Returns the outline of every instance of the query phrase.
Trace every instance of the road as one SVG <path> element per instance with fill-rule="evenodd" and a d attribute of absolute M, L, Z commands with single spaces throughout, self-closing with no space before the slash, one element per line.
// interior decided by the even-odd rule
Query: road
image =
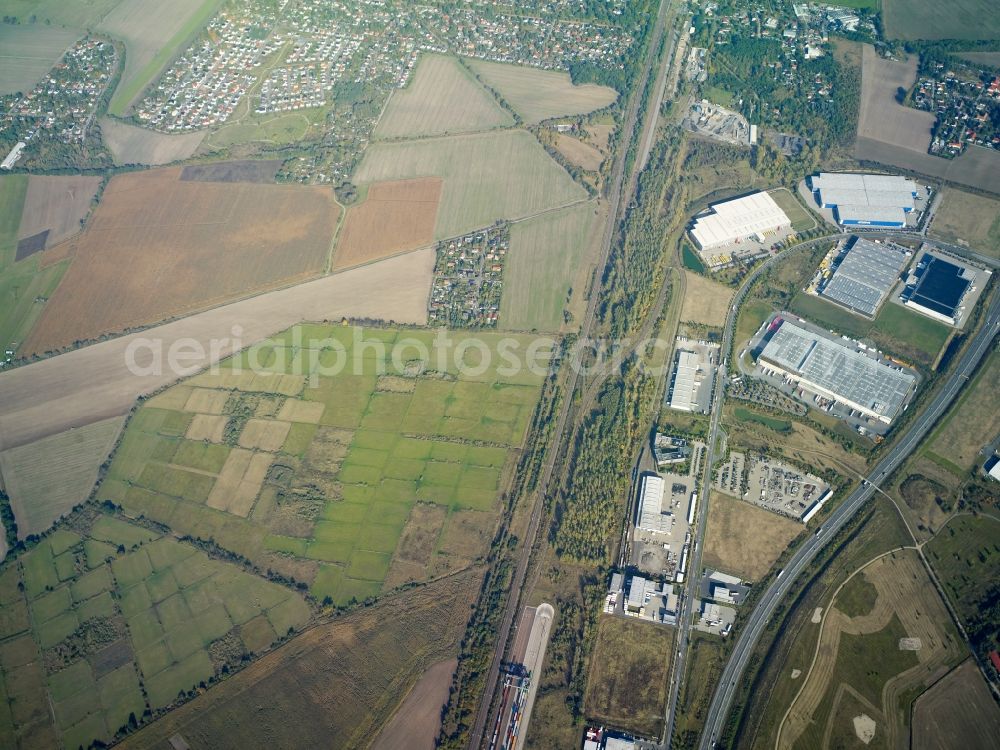
<path fill-rule="evenodd" d="M 823 548 L 872 496 L 881 482 L 903 463 L 950 405 L 990 348 L 1000 328 L 1000 294 L 995 293 L 980 330 L 975 334 L 950 375 L 927 406 L 877 464 L 858 488 L 837 507 L 815 535 L 810 537 L 795 553 L 787 565 L 766 591 L 741 630 L 731 656 L 722 673 L 710 706 L 699 746 L 704 750 L 711 749 L 722 735 L 741 677 L 758 642 L 780 602 L 790 591 L 797 577 L 808 567 Z M 731 335 L 736 315 L 731 314 L 726 327 L 727 336 Z"/>
<path fill-rule="evenodd" d="M 664 728 L 663 747 L 669 747 L 673 734 L 679 690 L 684 680 L 689 637 L 694 615 L 693 605 L 697 602 L 701 576 L 701 566 L 711 489 L 711 471 L 715 463 L 724 395 L 725 374 L 723 369 L 716 379 L 711 420 L 706 453 L 702 466 L 703 471 L 699 490 L 700 506 L 696 520 L 696 530 L 692 534 L 692 539 L 703 543 L 693 545 L 688 568 L 690 572 L 685 585 L 678 620 L 677 654 L 672 666 Z M 824 237 L 801 243 L 785 249 L 767 259 L 748 275 L 732 299 L 732 307 L 727 315 L 721 352 L 721 356 L 725 359 L 732 348 L 737 314 L 736 313 L 753 284 L 766 271 L 792 253 L 831 241 L 832 237 Z"/>
<path fill-rule="evenodd" d="M 525 538 L 522 544 L 496 640 L 496 645 L 486 680 L 486 685 L 470 735 L 468 748 L 482 747 L 500 677 L 500 669 L 515 617 L 520 605 L 520 596 L 527 576 L 528 568 L 544 509 L 544 498 L 549 492 L 557 457 L 568 452 L 559 449 L 573 439 L 573 430 L 567 431 L 573 406 L 572 394 L 576 391 L 581 376 L 578 369 L 569 378 L 556 422 L 553 441 L 548 448 Z M 599 255 L 592 278 L 587 309 L 581 327 L 580 338 L 589 338 L 593 331 L 601 289 L 601 280 L 609 258 L 621 215 L 628 201 L 623 199 L 628 146 L 636 135 L 636 126 L 642 97 L 660 44 L 672 0 L 661 0 L 642 75 L 629 101 L 622 126 L 622 146 L 616 156 L 609 181 L 608 214 Z M 647 108 L 646 118 L 657 118 L 659 106 Z M 637 155 L 637 164 L 649 157 L 646 151 Z"/>

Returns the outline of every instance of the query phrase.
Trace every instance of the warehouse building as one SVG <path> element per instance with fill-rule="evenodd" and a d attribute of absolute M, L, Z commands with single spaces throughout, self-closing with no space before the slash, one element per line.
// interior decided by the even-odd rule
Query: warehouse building
<path fill-rule="evenodd" d="M 808 390 L 858 411 L 865 416 L 889 425 L 896 416 L 916 384 L 916 377 L 911 373 L 889 365 L 858 350 L 856 346 L 841 339 L 829 338 L 777 317 L 760 357 L 761 365 L 787 378 Z"/>
<path fill-rule="evenodd" d="M 792 226 L 790 220 L 770 195 L 764 192 L 759 192 L 747 196 L 711 205 L 709 213 L 696 218 L 691 233 L 700 250 L 704 252 L 750 240 L 766 243 L 769 236 Z"/>
<path fill-rule="evenodd" d="M 839 257 L 835 270 L 831 278 L 822 289 L 821 295 L 854 312 L 873 318 L 897 281 L 901 272 L 911 255 L 911 251 L 891 243 L 876 243 L 863 238 L 854 238 Z"/>
<path fill-rule="evenodd" d="M 639 500 L 638 518 L 636 526 L 642 530 L 656 533 L 669 534 L 673 526 L 673 516 L 669 513 L 662 512 L 662 506 L 665 493 L 665 482 L 660 476 L 649 474 L 642 477 Z"/>
<path fill-rule="evenodd" d="M 810 187 L 819 206 L 833 210 L 835 220 L 841 225 L 898 228 L 906 227 L 906 214 L 914 210 L 918 189 L 914 181 L 901 176 L 889 175 L 835 173 L 821 173 L 810 179 Z"/>
<path fill-rule="evenodd" d="M 929 252 L 922 256 L 909 276 L 905 287 L 900 297 L 904 304 L 932 318 L 956 326 L 964 298 L 972 285 L 975 274 L 964 267 Z"/>

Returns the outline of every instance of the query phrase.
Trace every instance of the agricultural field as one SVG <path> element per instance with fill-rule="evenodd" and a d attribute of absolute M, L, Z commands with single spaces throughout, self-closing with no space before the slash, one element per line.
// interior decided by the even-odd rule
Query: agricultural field
<path fill-rule="evenodd" d="M 433 244 L 434 230 L 443 184 L 438 177 L 390 182 L 376 183 L 370 186 L 363 202 L 349 208 L 339 233 L 333 259 L 333 269 L 346 268 Z"/>
<path fill-rule="evenodd" d="M 311 616 L 310 607 L 296 591 L 244 572 L 240 567 L 210 557 L 196 547 L 90 507 L 78 512 L 37 545 L 6 564 L 0 573 L 0 599 L 4 611 L 0 671 L 5 699 L 0 706 L 0 725 L 11 746 L 88 747 L 95 741 L 107 743 L 123 730 L 174 704 L 306 624 Z"/>
<path fill-rule="evenodd" d="M 373 730 L 385 723 L 426 669 L 456 655 L 480 582 L 482 569 L 472 569 L 387 598 L 383 601 L 312 628 L 220 684 L 126 740 L 120 746 L 125 750 L 165 746 L 172 735 L 181 734 L 192 746 L 239 750 L 248 747 L 322 747 L 365 748 L 371 743 Z"/>
<path fill-rule="evenodd" d="M 588 667 L 589 672 L 584 699 L 584 712 L 588 718 L 646 736 L 657 736 L 661 733 L 667 697 L 667 682 L 673 650 L 674 629 L 643 622 L 628 617 L 600 616 L 598 630 Z"/>
<path fill-rule="evenodd" d="M 221 4 L 221 0 L 179 0 L 166 4 L 152 0 L 123 0 L 97 25 L 97 30 L 124 41 L 126 46 L 125 69 L 109 106 L 109 113 L 120 117 L 126 115 L 130 107 L 143 91 L 201 29 Z"/>
<path fill-rule="evenodd" d="M 954 465 L 960 475 L 982 464 L 986 457 L 980 451 L 1000 434 L 1000 415 L 996 406 L 996 398 L 1000 388 L 1000 353 L 994 350 L 975 377 L 972 388 L 966 388 L 957 407 L 953 409 L 943 426 L 936 430 L 933 438 L 929 443 L 929 450 Z"/>
<path fill-rule="evenodd" d="M 785 187 L 769 191 L 769 194 L 791 221 L 792 229 L 796 232 L 803 232 L 814 228 L 817 224 L 816 220 L 802 205 L 792 192 Z"/>
<path fill-rule="evenodd" d="M 567 322 L 563 312 L 571 302 L 574 290 L 581 295 L 586 288 L 596 243 L 599 239 L 600 214 L 594 202 L 588 202 L 512 224 L 510 232 L 511 246 L 506 260 L 504 291 L 501 301 L 500 327 L 513 330 L 560 331 Z"/>
<path fill-rule="evenodd" d="M 59 518 L 87 499 L 97 480 L 98 468 L 110 452 L 124 423 L 124 417 L 115 417 L 47 437 L 32 443 L 0 452 L 0 470 L 18 528 L 18 538 L 23 539 L 32 534 L 42 534 Z"/>
<path fill-rule="evenodd" d="M 833 607 L 824 612 L 819 639 L 811 664 L 803 672 L 799 691 L 781 726 L 777 746 L 842 747 L 856 738 L 867 744 L 874 739 L 883 747 L 895 747 L 907 743 L 910 712 L 908 693 L 930 685 L 962 659 L 966 650 L 943 605 L 913 550 L 901 550 L 876 559 L 855 574 L 876 590 L 873 597 L 857 594 L 841 599 L 852 583 L 845 585 L 833 600 Z"/>
<path fill-rule="evenodd" d="M 26 243 L 31 244 L 31 253 L 50 248 L 81 231 L 83 221 L 89 212 L 102 180 L 96 176 L 50 176 L 30 175 L 18 231 L 18 261 L 25 257 L 21 246 Z"/>
<path fill-rule="evenodd" d="M 905 107 L 897 101 L 896 94 L 899 87 L 909 90 L 916 78 L 917 58 L 914 54 L 905 62 L 889 60 L 878 56 L 873 45 L 864 45 L 863 51 L 861 106 L 859 115 L 858 138 L 868 138 L 920 153 L 926 153 L 935 119 L 934 114 Z"/>
<path fill-rule="evenodd" d="M 457 659 L 447 659 L 431 666 L 418 680 L 391 718 L 383 727 L 371 746 L 372 750 L 434 750 L 438 733 L 440 729 L 442 708 L 448 700 L 453 675 L 457 666 Z"/>
<path fill-rule="evenodd" d="M 1000 709 L 974 660 L 968 659 L 919 697 L 914 704 L 911 747 L 915 750 L 934 750 L 947 747 L 960 747 L 969 750 L 991 750 L 1000 734 Z"/>
<path fill-rule="evenodd" d="M 445 179 L 435 230 L 435 239 L 449 238 L 490 225 L 500 219 L 516 219 L 586 198 L 586 193 L 545 151 L 531 133 L 520 130 L 403 142 L 377 143 L 368 148 L 353 180 L 361 186 L 377 182 L 436 176 Z"/>
<path fill-rule="evenodd" d="M 963 39 L 967 40 L 994 39 L 1000 36 L 1000 23 L 989 0 L 953 0 L 945 4 L 921 0 L 882 0 L 882 13 L 886 37 L 892 39 Z"/>
<path fill-rule="evenodd" d="M 568 73 L 478 60 L 468 60 L 470 67 L 515 110 L 526 123 L 533 124 L 555 117 L 586 114 L 613 104 L 619 95 L 613 89 L 593 84 L 574 86 Z"/>
<path fill-rule="evenodd" d="M 216 363 L 235 349 L 254 344 L 303 320 L 339 320 L 346 318 L 393 320 L 403 324 L 426 324 L 427 299 L 435 253 L 429 248 L 225 305 L 150 329 L 122 336 L 13 369 L 0 376 L 0 401 L 6 408 L 0 415 L 0 451 L 115 415 L 127 414 L 140 396 L 146 396 L 176 382 L 178 374 L 172 367 L 147 369 L 149 347 L 162 343 L 161 354 L 181 348 L 182 375 Z M 139 372 L 129 365 L 129 351 L 135 352 Z M 241 329 L 234 330 L 233 321 L 240 321 Z"/>
<path fill-rule="evenodd" d="M 18 231 L 30 180 L 27 175 L 0 176 L 0 343 L 7 349 L 16 349 L 43 310 L 47 299 L 53 293 L 68 265 L 65 261 L 42 267 L 37 255 L 17 261 Z"/>
<path fill-rule="evenodd" d="M 934 114 L 905 107 L 895 100 L 898 87 L 910 88 L 915 80 L 916 56 L 904 63 L 879 58 L 871 45 L 863 45 L 862 86 L 858 129 L 854 152 L 855 158 L 894 166 L 1000 194 L 1000 154 L 991 149 L 969 148 L 956 159 L 945 159 L 927 154 Z M 923 0 L 900 0 L 906 4 Z M 938 8 L 926 3 L 927 8 Z"/>
<path fill-rule="evenodd" d="M 80 29 L 95 27 L 108 13 L 121 3 L 121 0 L 88 0 L 84 2 L 67 2 L 63 0 L 0 0 L 0 15 L 15 17 L 20 24 L 29 24 L 33 15 L 38 23 Z"/>
<path fill-rule="evenodd" d="M 950 334 L 950 327 L 908 309 L 888 299 L 874 321 L 861 317 L 816 296 L 802 292 L 796 295 L 789 304 L 789 310 L 836 333 L 859 339 L 869 339 L 880 348 L 912 363 L 932 366 Z"/>
<path fill-rule="evenodd" d="M 180 180 L 181 169 L 175 167 L 118 175 L 110 181 L 86 231 L 75 242 L 75 251 L 68 270 L 22 348 L 21 354 L 44 353 L 107 334 L 154 323 L 244 295 L 322 274 L 339 212 L 329 188 L 293 185 L 231 184 Z M 117 290 L 113 296 L 104 293 L 108 288 Z"/>
<path fill-rule="evenodd" d="M 945 187 L 943 191 L 942 202 L 934 217 L 929 230 L 930 235 L 950 243 L 966 245 L 976 252 L 992 257 L 1000 258 L 1000 201 L 990 198 Z"/>
<path fill-rule="evenodd" d="M 40 25 L 12 25 L 5 23 L 0 26 L 0 45 L 2 65 L 0 69 L 0 95 L 29 92 L 48 73 L 63 54 L 81 35 L 79 31 Z M 6 8 L 7 3 L 0 3 L 0 7 Z"/>
<path fill-rule="evenodd" d="M 725 323 L 733 293 L 733 289 L 697 273 L 684 271 L 686 282 L 686 291 L 683 301 L 680 320 L 684 322 L 721 328 Z"/>
<path fill-rule="evenodd" d="M 761 580 L 770 570 L 777 559 L 804 530 L 804 526 L 798 522 L 771 512 L 753 504 L 713 491 L 709 506 L 705 544 L 704 565 L 753 581 Z"/>
<path fill-rule="evenodd" d="M 394 89 L 374 132 L 373 139 L 409 138 L 469 132 L 511 126 L 514 120 L 475 79 L 473 75 L 454 57 L 428 53 L 420 58 L 412 78 L 405 89 Z"/>
<path fill-rule="evenodd" d="M 575 137 L 562 134 L 557 134 L 555 138 L 555 147 L 567 161 L 585 170 L 592 171 L 599 170 L 606 157 L 602 152 L 590 144 Z"/>
<path fill-rule="evenodd" d="M 113 158 L 116 165 L 139 164 L 158 166 L 189 158 L 194 154 L 205 138 L 205 131 L 175 135 L 170 135 L 159 133 L 105 117 L 99 120 L 102 137 Z"/>
<path fill-rule="evenodd" d="M 175 533 L 206 539 L 265 568 L 308 585 L 314 597 L 340 605 L 365 600 L 408 582 L 426 580 L 467 566 L 486 550 L 497 520 L 496 503 L 510 449 L 523 442 L 544 375 L 523 371 L 505 377 L 498 374 L 497 334 L 478 334 L 490 351 L 460 343 L 469 337 L 455 337 L 455 350 L 431 349 L 436 335 L 429 331 L 400 331 L 325 325 L 298 326 L 150 399 L 131 421 L 96 497 L 171 527 Z M 468 371 L 447 355 L 463 353 Z M 517 340 L 522 354 L 529 340 Z"/>

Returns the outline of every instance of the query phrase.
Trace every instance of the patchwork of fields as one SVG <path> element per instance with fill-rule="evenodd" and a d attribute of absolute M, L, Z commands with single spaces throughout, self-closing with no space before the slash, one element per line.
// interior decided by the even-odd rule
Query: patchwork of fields
<path fill-rule="evenodd" d="M 117 175 L 109 184 L 87 230 L 77 241 L 71 266 L 23 346 L 22 353 L 43 353 L 106 334 L 154 323 L 245 294 L 318 275 L 324 270 L 338 211 L 329 188 L 292 185 L 236 184 L 182 181 L 180 167 Z"/>
<path fill-rule="evenodd" d="M 555 117 L 584 114 L 610 105 L 616 101 L 618 95 L 614 89 L 593 84 L 574 86 L 568 73 L 471 59 L 469 64 L 488 86 L 494 89 L 527 123 L 532 124 Z"/>
<path fill-rule="evenodd" d="M 408 138 L 483 130 L 513 125 L 513 119 L 453 56 L 427 55 L 420 60 L 413 77 L 405 89 L 394 90 L 374 132 L 374 139 Z"/>
<path fill-rule="evenodd" d="M 239 567 L 213 559 L 195 547 L 118 518 L 91 510 L 79 514 L 0 573 L 0 639 L 0 690 L 0 735 L 18 747 L 89 747 L 92 741 L 109 742 L 119 731 L 168 706 L 291 632 L 305 625 L 312 613 L 303 598 L 292 590 L 245 573 Z"/>
<path fill-rule="evenodd" d="M 496 521 L 495 506 L 510 448 L 521 445 L 537 399 L 542 376 L 525 371 L 506 377 L 498 373 L 497 334 L 476 337 L 492 350 L 488 361 L 464 373 L 454 361 L 442 363 L 420 359 L 420 349 L 434 351 L 432 331 L 365 330 L 342 327 L 308 325 L 295 328 L 150 400 L 132 419 L 97 496 L 172 528 L 176 533 L 209 540 L 266 568 L 309 585 L 314 596 L 341 604 L 372 597 L 389 588 L 464 567 L 485 551 Z M 349 372 L 325 375 L 342 359 Z M 387 347 L 392 356 L 383 369 L 380 352 Z M 468 355 L 484 356 L 474 345 Z"/>

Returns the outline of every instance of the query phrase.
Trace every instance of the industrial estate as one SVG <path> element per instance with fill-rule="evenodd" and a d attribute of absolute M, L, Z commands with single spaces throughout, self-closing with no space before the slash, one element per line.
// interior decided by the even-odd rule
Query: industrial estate
<path fill-rule="evenodd" d="M 726 0 L 176 0 L 0 0 L 0 748 L 204 750 L 291 747 L 391 750 L 717 750 L 721 748 L 881 748 L 993 750 L 1000 735 L 1000 110 L 1000 22 L 984 0 L 797 3 Z"/>

